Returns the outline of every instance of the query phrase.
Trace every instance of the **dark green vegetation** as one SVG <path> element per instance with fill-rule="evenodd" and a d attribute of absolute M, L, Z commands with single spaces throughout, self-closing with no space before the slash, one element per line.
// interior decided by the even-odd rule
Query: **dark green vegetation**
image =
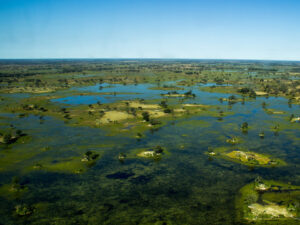
<path fill-rule="evenodd" d="M 300 153 L 300 112 L 299 108 L 300 90 L 300 63 L 293 62 L 162 60 L 1 60 L 0 68 L 0 224 L 203 224 L 299 224 Z M 272 214 L 263 214 L 264 210 L 269 210 Z M 259 190 L 254 187 L 267 188 Z"/>

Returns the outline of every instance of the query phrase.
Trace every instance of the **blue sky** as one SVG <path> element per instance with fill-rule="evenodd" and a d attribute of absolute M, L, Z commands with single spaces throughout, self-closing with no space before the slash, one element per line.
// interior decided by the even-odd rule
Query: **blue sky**
<path fill-rule="evenodd" d="M 126 0 L 89 1 L 85 0 L 0 0 L 0 58 L 199 58 L 228 59 L 265 59 L 288 60 L 300 60 L 300 0 L 205 0 L 187 0 L 183 1 L 155 0 L 148 1 Z"/>

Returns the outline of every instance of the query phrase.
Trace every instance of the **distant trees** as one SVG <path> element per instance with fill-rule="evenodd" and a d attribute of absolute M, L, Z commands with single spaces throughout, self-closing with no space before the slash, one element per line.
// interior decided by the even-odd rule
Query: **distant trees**
<path fill-rule="evenodd" d="M 215 79 L 214 77 L 214 82 L 219 85 L 222 85 L 224 83 L 224 79 L 222 78 L 216 77 Z"/>
<path fill-rule="evenodd" d="M 169 108 L 165 108 L 164 111 L 164 113 L 171 113 L 173 111 Z"/>
<path fill-rule="evenodd" d="M 233 101 L 237 99 L 236 96 L 232 95 L 228 97 L 228 99 L 229 101 Z"/>
<path fill-rule="evenodd" d="M 136 110 L 137 112 L 136 108 L 131 107 L 128 112 L 129 113 L 133 115 L 133 116 L 137 116 Z"/>
<path fill-rule="evenodd" d="M 161 105 L 164 109 L 164 111 L 163 109 L 164 113 L 171 113 L 172 111 L 172 109 L 168 108 L 167 102 L 163 100 L 162 102 L 161 100 L 160 107 Z"/>
<path fill-rule="evenodd" d="M 167 108 L 168 107 L 167 102 L 163 100 L 162 102 L 161 100 L 160 106 L 164 107 L 162 108 Z"/>
<path fill-rule="evenodd" d="M 192 93 L 191 89 L 190 91 L 188 91 L 184 93 L 185 97 L 195 97 L 197 96 L 193 93 Z"/>
<path fill-rule="evenodd" d="M 251 89 L 247 87 L 244 87 L 240 89 L 237 91 L 243 94 L 248 94 L 251 90 Z"/>
<path fill-rule="evenodd" d="M 249 95 L 249 97 L 254 98 L 256 97 L 256 94 L 254 90 L 248 87 L 244 87 L 240 89 L 239 88 L 238 92 L 244 95 Z"/>
<path fill-rule="evenodd" d="M 250 98 L 256 98 L 256 92 L 254 90 L 250 90 L 249 95 Z"/>

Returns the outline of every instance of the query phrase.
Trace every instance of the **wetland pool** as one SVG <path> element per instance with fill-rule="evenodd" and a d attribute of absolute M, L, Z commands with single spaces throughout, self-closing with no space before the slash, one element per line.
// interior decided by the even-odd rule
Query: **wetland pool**
<path fill-rule="evenodd" d="M 42 121 L 38 115 L 30 115 L 21 118 L 12 113 L 0 113 L 0 122 L 3 127 L 13 126 L 23 131 L 31 138 L 29 142 L 14 145 L 10 147 L 0 146 L 0 224 L 158 224 L 223 224 L 300 224 L 298 219 L 249 222 L 238 217 L 240 209 L 236 207 L 236 200 L 242 187 L 252 182 L 258 177 L 268 180 L 273 180 L 300 185 L 300 150 L 300 123 L 291 123 L 287 120 L 291 114 L 299 115 L 299 105 L 288 105 L 288 100 L 282 97 L 259 97 L 230 105 L 226 102 L 220 102 L 219 98 L 228 98 L 231 94 L 211 93 L 199 90 L 199 86 L 192 86 L 176 92 L 181 94 L 191 90 L 197 97 L 180 100 L 185 104 L 195 104 L 212 105 L 223 108 L 231 113 L 220 120 L 214 115 L 194 115 L 167 121 L 165 125 L 157 129 L 147 130 L 142 138 L 138 139 L 121 135 L 109 135 L 104 127 L 94 128 L 82 126 L 70 126 L 65 122 L 50 116 L 44 117 Z M 82 96 L 77 94 L 51 100 L 53 103 L 70 105 L 70 106 L 95 104 L 99 100 L 103 105 L 126 100 L 134 100 L 140 98 L 147 100 L 166 100 L 171 104 L 178 104 L 179 100 L 160 96 L 167 91 L 149 89 L 152 84 L 123 85 L 117 84 L 99 84 L 91 86 L 75 88 L 70 91 L 92 94 Z M 280 167 L 271 167 L 249 166 L 219 157 L 212 157 L 207 154 L 208 150 L 223 147 L 233 150 L 238 148 L 268 155 L 284 160 L 287 165 Z M 83 155 L 87 151 L 96 151 L 100 156 L 96 163 L 81 173 L 75 173 L 72 162 Z M 137 157 L 133 153 L 135 149 L 150 148 L 154 146 L 163 146 L 169 152 L 159 160 Z M 27 186 L 21 197 L 12 195 L 7 190 L 1 187 L 11 183 L 13 177 L 18 177 L 21 185 Z M 24 216 L 17 215 L 15 209 L 18 204 L 32 207 L 32 213 Z M 285 112 L 282 114 L 269 114 L 262 107 L 262 102 L 266 102 L 268 108 Z M 236 137 L 242 141 L 236 145 L 226 143 L 227 138 Z M 240 127 L 246 121 L 249 125 L 248 132 L 242 132 Z M 121 152 L 128 156 L 123 162 L 117 159 Z M 37 162 L 46 168 L 33 169 Z M 271 128 L 278 124 L 280 129 L 277 133 Z M 71 164 L 64 166 L 64 160 L 71 160 Z M 261 130 L 265 135 L 263 139 L 258 136 Z M 98 95 L 107 92 L 116 94 Z"/>

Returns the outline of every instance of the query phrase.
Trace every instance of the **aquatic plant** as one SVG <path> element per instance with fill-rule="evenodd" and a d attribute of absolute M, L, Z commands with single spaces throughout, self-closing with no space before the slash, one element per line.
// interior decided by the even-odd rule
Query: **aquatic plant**
<path fill-rule="evenodd" d="M 241 126 L 241 129 L 243 133 L 247 133 L 248 131 L 248 123 L 247 122 L 243 122 Z"/>
<path fill-rule="evenodd" d="M 262 130 L 259 134 L 259 136 L 262 140 L 263 138 L 264 140 L 265 134 Z"/>
<path fill-rule="evenodd" d="M 228 139 L 227 138 L 226 142 L 234 145 L 239 143 L 240 141 L 237 137 L 233 137 Z"/>
<path fill-rule="evenodd" d="M 33 208 L 25 204 L 21 204 L 23 205 L 18 205 L 15 207 L 15 211 L 18 216 L 28 216 L 32 214 L 34 210 Z"/>
<path fill-rule="evenodd" d="M 123 162 L 127 156 L 125 153 L 119 153 L 118 157 L 119 161 Z"/>
<path fill-rule="evenodd" d="M 82 159 L 81 160 L 81 161 L 86 162 L 90 162 L 96 160 L 99 156 L 99 154 L 92 151 L 87 151 L 84 155 Z"/>
<path fill-rule="evenodd" d="M 155 147 L 154 150 L 156 154 L 160 154 L 163 153 L 164 149 L 160 146 L 159 145 Z"/>

